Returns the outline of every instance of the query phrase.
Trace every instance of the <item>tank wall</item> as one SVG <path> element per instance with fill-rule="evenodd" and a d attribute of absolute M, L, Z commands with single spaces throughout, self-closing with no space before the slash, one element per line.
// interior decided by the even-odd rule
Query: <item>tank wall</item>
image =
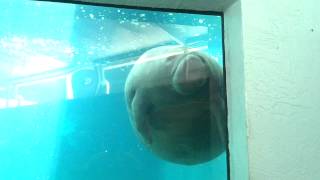
<path fill-rule="evenodd" d="M 240 1 L 237 1 L 224 12 L 225 49 L 226 65 L 226 80 L 228 104 L 228 122 L 229 144 L 229 148 L 230 156 L 229 160 L 230 168 L 230 176 L 231 180 L 248 180 L 248 154 L 246 129 L 247 131 L 246 122 L 245 96 L 244 81 L 245 83 L 244 71 L 244 63 L 243 59 L 244 57 L 242 31 L 242 22 L 241 5 Z"/>

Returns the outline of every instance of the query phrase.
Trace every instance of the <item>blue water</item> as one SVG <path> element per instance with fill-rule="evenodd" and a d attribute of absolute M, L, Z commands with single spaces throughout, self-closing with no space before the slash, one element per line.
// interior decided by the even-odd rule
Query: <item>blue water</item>
<path fill-rule="evenodd" d="M 99 97 L 63 102 L 1 110 L 0 113 L 1 120 L 0 133 L 0 160 L 1 164 L 0 173 L 0 179 L 7 180 L 36 179 L 82 180 L 97 179 L 136 179 L 147 180 L 151 179 L 168 180 L 175 179 L 180 180 L 186 180 L 201 179 L 205 180 L 218 179 L 226 179 L 226 164 L 224 155 L 206 164 L 194 166 L 186 166 L 169 163 L 162 160 L 152 154 L 139 143 L 129 123 L 121 93 L 120 95 Z"/>
<path fill-rule="evenodd" d="M 210 162 L 193 166 L 187 166 L 175 164 L 162 160 L 153 154 L 140 143 L 130 124 L 125 104 L 123 91 L 124 83 L 131 66 L 127 66 L 116 69 L 107 69 L 112 65 L 119 65 L 129 58 L 138 56 L 148 49 L 165 44 L 182 44 L 194 47 L 207 47 L 206 51 L 217 59 L 222 66 L 222 50 L 221 17 L 208 15 L 197 15 L 178 13 L 170 13 L 89 6 L 58 3 L 17 0 L 9 1 L 0 1 L 0 7 L 6 7 L 0 13 L 0 180 L 125 180 L 129 179 L 150 180 L 227 180 L 227 165 L 225 153 Z M 68 87 L 67 75 L 71 75 L 69 69 L 80 67 L 92 67 L 98 64 L 105 71 L 102 78 L 110 84 L 110 93 L 92 92 L 89 87 L 73 84 L 73 90 L 71 96 Z M 156 38 L 149 38 L 150 31 L 165 32 Z M 143 34 L 149 34 L 147 40 L 143 40 Z M 40 66 L 44 61 L 47 66 Z M 41 73 L 48 73 L 49 78 Z M 32 78 L 39 80 L 35 83 Z"/>

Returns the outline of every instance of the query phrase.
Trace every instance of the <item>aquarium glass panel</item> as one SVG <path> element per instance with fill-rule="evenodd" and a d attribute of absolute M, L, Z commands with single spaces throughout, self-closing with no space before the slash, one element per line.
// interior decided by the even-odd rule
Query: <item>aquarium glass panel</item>
<path fill-rule="evenodd" d="M 180 12 L 150 9 L 131 9 L 116 7 L 108 7 L 102 4 L 63 3 L 50 1 L 1 0 L 0 17 L 0 179 L 17 180 L 25 179 L 36 180 L 103 180 L 107 179 L 170 180 L 228 180 L 226 106 L 223 54 L 222 17 L 216 13 Z"/>

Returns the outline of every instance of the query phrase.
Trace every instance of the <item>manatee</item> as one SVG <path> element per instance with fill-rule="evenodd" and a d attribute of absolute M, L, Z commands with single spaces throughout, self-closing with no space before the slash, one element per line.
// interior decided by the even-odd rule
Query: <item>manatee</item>
<path fill-rule="evenodd" d="M 128 75 L 125 85 L 125 97 L 131 124 L 139 138 L 152 152 L 165 160 L 175 163 L 187 165 L 193 165 L 206 162 L 215 158 L 225 151 L 226 147 L 226 122 L 225 94 L 223 80 L 223 71 L 221 66 L 212 58 L 208 55 L 199 51 L 195 51 L 191 48 L 178 46 L 160 46 L 147 51 L 137 60 Z"/>

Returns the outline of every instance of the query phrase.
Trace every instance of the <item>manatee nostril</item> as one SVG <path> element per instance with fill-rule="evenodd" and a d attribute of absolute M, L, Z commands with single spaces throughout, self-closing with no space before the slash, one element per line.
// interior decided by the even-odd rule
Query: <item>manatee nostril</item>
<path fill-rule="evenodd" d="M 174 55 L 167 57 L 165 62 L 167 63 L 171 63 L 171 61 L 177 58 L 177 55 Z"/>

